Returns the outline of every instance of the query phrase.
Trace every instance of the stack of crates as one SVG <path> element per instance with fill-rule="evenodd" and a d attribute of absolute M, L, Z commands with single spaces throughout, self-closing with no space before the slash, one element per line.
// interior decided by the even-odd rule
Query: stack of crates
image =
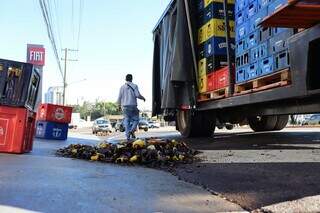
<path fill-rule="evenodd" d="M 228 72 L 224 67 L 228 65 L 227 60 L 227 48 L 225 28 L 223 0 L 198 0 L 198 70 L 198 83 L 199 87 L 198 90 L 200 94 L 219 89 L 216 83 L 218 76 L 226 82 L 226 75 Z M 234 19 L 234 0 L 228 0 L 228 5 L 229 25 L 231 29 L 230 35 L 231 37 L 231 48 L 235 49 L 235 44 L 234 39 L 235 35 L 234 26 L 235 26 Z M 219 74 L 215 75 L 217 70 L 220 70 Z M 227 85 L 219 84 L 219 85 L 224 87 Z M 223 70 L 223 74 L 221 70 Z"/>
<path fill-rule="evenodd" d="M 35 126 L 36 112 L 35 114 L 36 103 L 40 81 L 40 76 L 38 72 L 32 64 L 0 59 L 0 152 L 9 153 L 15 153 L 20 154 L 32 151 Z"/>
<path fill-rule="evenodd" d="M 52 140 L 66 140 L 68 137 L 68 131 L 69 123 L 71 122 L 72 112 L 72 107 L 63 106 L 50 104 L 41 104 L 38 109 L 37 117 L 36 130 L 36 137 L 38 138 Z"/>
<path fill-rule="evenodd" d="M 289 67 L 290 63 L 287 43 L 287 39 L 294 34 L 294 29 L 278 28 L 264 28 L 259 25 L 262 20 L 268 16 L 273 14 L 278 8 L 287 4 L 288 0 L 237 0 L 235 5 L 236 21 L 236 83 L 240 83 L 248 81 Z"/>

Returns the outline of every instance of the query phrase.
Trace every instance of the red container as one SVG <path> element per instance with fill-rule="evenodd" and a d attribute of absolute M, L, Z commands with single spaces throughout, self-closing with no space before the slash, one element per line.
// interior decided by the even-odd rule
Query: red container
<path fill-rule="evenodd" d="M 211 73 L 207 75 L 207 89 L 208 91 L 212 91 L 215 90 L 215 73 Z"/>
<path fill-rule="evenodd" d="M 37 118 L 38 121 L 44 121 L 62 123 L 69 123 L 71 122 L 72 110 L 74 108 L 64 106 L 49 104 L 41 104 L 38 109 Z"/>
<path fill-rule="evenodd" d="M 215 71 L 215 90 L 218 90 L 229 86 L 229 69 L 227 65 L 226 67 L 224 67 Z"/>
<path fill-rule="evenodd" d="M 24 108 L 19 108 L 0 106 L 0 152 L 9 153 L 14 153 L 19 154 L 26 153 L 32 151 L 33 145 L 33 141 L 35 130 L 35 121 L 36 113 L 30 111 Z"/>

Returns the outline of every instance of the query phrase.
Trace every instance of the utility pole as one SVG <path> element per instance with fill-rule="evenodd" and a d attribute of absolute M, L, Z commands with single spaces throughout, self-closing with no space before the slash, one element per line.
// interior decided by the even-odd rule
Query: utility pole
<path fill-rule="evenodd" d="M 67 104 L 66 103 L 66 90 L 68 85 L 67 82 L 67 62 L 70 61 L 77 61 L 79 60 L 69 59 L 68 58 L 68 53 L 69 51 L 73 52 L 77 52 L 79 50 L 65 48 L 61 50 L 64 51 L 64 58 L 63 58 L 60 60 L 64 61 L 64 67 L 63 84 L 63 105 Z"/>

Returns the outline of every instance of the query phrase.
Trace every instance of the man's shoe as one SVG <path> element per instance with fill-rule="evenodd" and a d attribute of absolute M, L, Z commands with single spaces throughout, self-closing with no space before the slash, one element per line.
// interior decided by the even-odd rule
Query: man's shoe
<path fill-rule="evenodd" d="M 136 138 L 134 131 L 133 131 L 129 134 L 131 134 L 131 138 L 133 139 L 137 139 Z"/>

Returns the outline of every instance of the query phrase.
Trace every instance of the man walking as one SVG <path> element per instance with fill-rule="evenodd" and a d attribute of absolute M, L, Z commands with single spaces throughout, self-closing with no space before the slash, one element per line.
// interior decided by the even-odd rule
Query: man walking
<path fill-rule="evenodd" d="M 137 128 L 139 121 L 139 111 L 137 107 L 137 99 L 142 99 L 140 100 L 146 101 L 144 97 L 140 94 L 138 87 L 138 86 L 133 83 L 132 84 L 133 77 L 130 73 L 126 77 L 126 82 L 120 89 L 119 95 L 117 103 L 122 109 L 124 117 L 124 122 L 123 122 L 125 129 L 127 140 L 134 139 L 135 139 L 135 132 Z"/>

